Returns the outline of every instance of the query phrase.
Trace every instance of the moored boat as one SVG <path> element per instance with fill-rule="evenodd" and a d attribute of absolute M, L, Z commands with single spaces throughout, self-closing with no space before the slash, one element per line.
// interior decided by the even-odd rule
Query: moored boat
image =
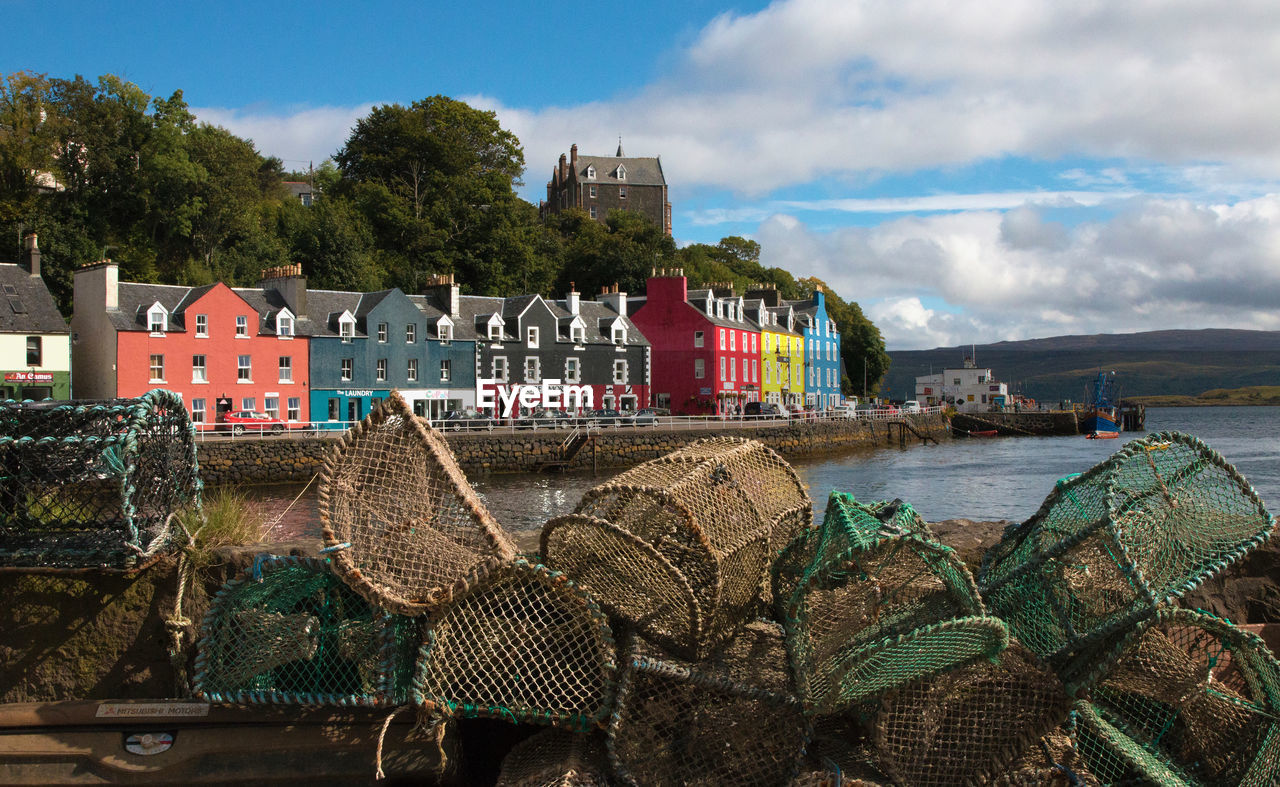
<path fill-rule="evenodd" d="M 1100 433 L 1118 433 L 1121 429 L 1121 420 L 1118 394 L 1114 372 L 1100 372 L 1088 391 L 1088 403 L 1079 422 L 1080 431 L 1087 434 Z"/>

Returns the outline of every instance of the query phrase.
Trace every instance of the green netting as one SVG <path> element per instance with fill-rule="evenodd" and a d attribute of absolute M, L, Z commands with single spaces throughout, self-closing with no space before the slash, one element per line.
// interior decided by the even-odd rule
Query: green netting
<path fill-rule="evenodd" d="M 159 388 L 135 399 L 59 402 L 0 402 L 0 565 L 17 566 L 130 568 L 173 545 L 170 516 L 186 506 L 200 506 L 201 490 L 192 427 L 180 396 Z"/>
<path fill-rule="evenodd" d="M 412 686 L 414 702 L 432 719 L 488 717 L 581 730 L 589 728 L 605 719 L 615 690 L 616 651 L 611 628 L 594 601 L 562 573 L 521 561 L 508 564 L 494 561 L 472 572 L 450 602 L 431 613 Z"/>
<path fill-rule="evenodd" d="M 922 537 L 914 511 L 906 504 L 876 508 L 864 506 L 845 493 L 832 492 L 822 528 L 811 535 L 818 546 L 792 544 L 778 570 L 791 570 L 806 553 L 814 556 L 798 578 L 777 580 L 775 587 L 795 586 L 784 612 L 788 648 L 796 675 L 798 691 L 809 713 L 839 713 L 903 683 L 1001 652 L 1007 645 L 1009 635 L 1000 620 L 987 616 L 971 575 L 950 549 Z"/>
<path fill-rule="evenodd" d="M 1167 607 L 1122 640 L 1087 699 L 1077 703 L 1077 744 L 1092 771 L 1107 785 L 1152 781 L 1159 784 L 1274 786 L 1280 779 L 1280 667 L 1261 639 L 1207 613 Z"/>
<path fill-rule="evenodd" d="M 631 637 L 615 709 L 608 728 L 609 757 L 616 775 L 630 785 L 780 785 L 796 775 L 804 750 L 808 727 L 792 688 L 781 632 L 776 624 L 760 621 L 749 624 L 723 647 L 699 663 L 663 655 L 637 637 Z"/>
<path fill-rule="evenodd" d="M 1042 656 L 1061 662 L 1079 649 L 1150 616 L 1161 605 L 1191 589 L 1267 539 L 1274 523 L 1249 483 L 1217 453 L 1192 436 L 1165 431 L 1129 443 L 1120 451 L 1084 474 L 1060 480 L 1034 517 L 1009 531 L 1000 544 L 985 555 L 982 576 L 984 597 L 994 613 L 1004 619 L 1017 639 Z"/>
<path fill-rule="evenodd" d="M 325 705 L 380 707 L 407 703 L 419 630 L 414 620 L 379 610 L 342 582 L 323 559 L 261 555 L 246 576 L 228 582 L 216 597 L 203 622 L 196 664 L 195 690 L 198 696 L 219 703 Z"/>

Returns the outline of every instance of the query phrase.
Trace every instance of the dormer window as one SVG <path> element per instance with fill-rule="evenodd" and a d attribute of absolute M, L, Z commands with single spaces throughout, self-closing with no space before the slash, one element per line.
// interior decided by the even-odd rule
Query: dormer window
<path fill-rule="evenodd" d="M 620 164 L 617 169 L 615 173 L 618 180 L 625 180 L 627 175 L 625 165 Z"/>
<path fill-rule="evenodd" d="M 588 165 L 586 172 L 586 178 L 591 179 L 596 179 L 596 171 L 593 165 Z"/>
<path fill-rule="evenodd" d="M 151 334 L 156 335 L 163 335 L 167 329 L 167 320 L 168 314 L 162 305 L 156 302 L 148 310 L 148 326 Z"/>
<path fill-rule="evenodd" d="M 348 343 L 352 342 L 355 336 L 355 319 L 351 316 L 349 312 L 344 312 L 339 319 L 339 334 L 343 343 Z"/>
<path fill-rule="evenodd" d="M 624 327 L 617 325 L 612 328 L 612 340 L 615 345 L 621 345 L 625 344 L 626 338 L 626 331 Z"/>
<path fill-rule="evenodd" d="M 501 341 L 502 329 L 500 324 L 496 323 L 490 323 L 488 327 L 488 338 L 492 341 Z"/>
<path fill-rule="evenodd" d="M 572 342 L 576 345 L 581 345 L 585 343 L 585 328 L 580 325 L 573 325 L 570 330 Z"/>
<path fill-rule="evenodd" d="M 285 338 L 291 338 L 295 335 L 294 330 L 294 316 L 287 310 L 283 310 L 277 314 L 276 321 L 276 333 L 278 337 Z"/>
<path fill-rule="evenodd" d="M 452 338 L 452 325 L 449 321 L 441 320 L 436 327 L 436 338 L 444 343 L 450 342 Z"/>

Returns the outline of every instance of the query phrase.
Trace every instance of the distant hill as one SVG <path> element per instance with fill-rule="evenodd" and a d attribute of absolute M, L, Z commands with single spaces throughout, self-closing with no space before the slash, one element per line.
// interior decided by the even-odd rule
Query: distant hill
<path fill-rule="evenodd" d="M 1099 370 L 1115 371 L 1123 396 L 1174 395 L 1196 396 L 1208 390 L 1280 385 L 1280 332 L 1218 329 L 1065 336 L 976 346 L 976 365 L 991 369 L 997 380 L 1010 383 L 1010 389 L 1041 401 L 1084 400 L 1086 386 Z M 972 349 L 968 345 L 928 350 L 890 352 L 892 364 L 881 391 L 898 399 L 914 397 L 915 377 L 960 366 Z"/>

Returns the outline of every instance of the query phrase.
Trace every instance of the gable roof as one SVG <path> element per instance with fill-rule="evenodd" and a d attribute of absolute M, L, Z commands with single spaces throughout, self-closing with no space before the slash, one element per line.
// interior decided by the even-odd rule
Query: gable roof
<path fill-rule="evenodd" d="M 11 296 L 4 290 L 6 297 L 0 300 L 0 332 L 23 333 L 55 333 L 68 334 L 70 330 L 41 277 L 31 276 L 25 268 L 16 264 L 0 264 L 0 285 L 13 288 L 15 294 Z"/>
<path fill-rule="evenodd" d="M 585 156 L 579 155 L 578 160 L 577 176 L 579 181 L 594 182 L 613 182 L 640 186 L 651 185 L 665 186 L 666 183 L 659 158 L 641 158 L 598 156 Z M 626 176 L 624 180 L 617 180 L 614 174 L 620 165 L 625 166 Z M 587 178 L 587 168 L 594 165 L 596 172 L 595 178 Z"/>

